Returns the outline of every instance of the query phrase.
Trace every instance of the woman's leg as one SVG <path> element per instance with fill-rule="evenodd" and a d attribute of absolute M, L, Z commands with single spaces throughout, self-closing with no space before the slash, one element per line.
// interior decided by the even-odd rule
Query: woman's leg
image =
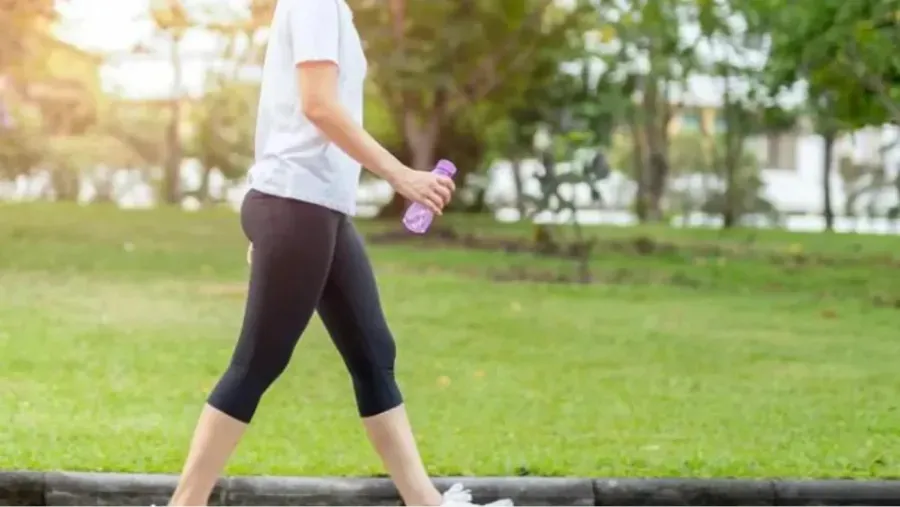
<path fill-rule="evenodd" d="M 253 246 L 250 280 L 243 325 L 230 365 L 212 392 L 198 422 L 183 471 L 170 505 L 205 505 L 217 480 L 255 412 L 262 396 L 286 367 L 295 346 L 314 312 L 331 265 L 337 231 L 341 215 L 321 207 L 306 203 L 274 197 L 251 191 L 245 200 L 242 210 L 242 225 Z"/>
<path fill-rule="evenodd" d="M 470 505 L 471 496 L 458 484 L 442 496 L 433 485 L 422 462 L 394 375 L 395 344 L 381 307 L 376 281 L 361 238 L 350 220 L 345 220 L 338 231 L 332 265 L 319 305 L 318 311 L 345 363 L 351 376 L 359 412 L 371 443 L 381 458 L 406 505 Z M 492 505 L 513 505 L 508 501 L 499 501 Z"/>
<path fill-rule="evenodd" d="M 396 485 L 405 505 L 441 505 L 442 497 L 430 480 L 420 457 L 398 386 L 394 378 L 395 344 L 381 308 L 376 282 L 361 239 L 350 220 L 345 220 L 338 232 L 332 266 L 317 310 L 351 374 L 359 411 L 370 440 Z"/>

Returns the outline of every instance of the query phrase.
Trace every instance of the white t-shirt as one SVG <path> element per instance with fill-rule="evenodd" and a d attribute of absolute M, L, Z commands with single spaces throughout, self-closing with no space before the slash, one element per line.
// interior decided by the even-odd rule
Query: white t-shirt
<path fill-rule="evenodd" d="M 331 142 L 303 115 L 296 68 L 299 63 L 310 61 L 333 61 L 339 66 L 339 100 L 356 121 L 363 124 L 363 85 L 367 70 L 367 63 L 351 10 L 344 0 L 277 0 L 265 57 L 256 129 L 255 162 L 249 173 L 248 182 L 251 188 L 269 194 L 317 204 L 351 216 L 355 214 L 357 191 L 361 168 L 359 164 Z"/>

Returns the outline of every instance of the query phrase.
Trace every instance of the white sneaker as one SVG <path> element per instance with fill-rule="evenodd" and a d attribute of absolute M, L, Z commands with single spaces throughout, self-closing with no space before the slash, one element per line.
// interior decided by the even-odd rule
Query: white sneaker
<path fill-rule="evenodd" d="M 441 505 L 451 507 L 464 507 L 477 505 L 472 503 L 472 496 L 470 490 L 465 489 L 462 484 L 456 483 L 442 495 L 443 500 Z M 509 507 L 514 505 L 510 499 L 501 499 L 488 504 L 484 504 L 485 507 Z"/>

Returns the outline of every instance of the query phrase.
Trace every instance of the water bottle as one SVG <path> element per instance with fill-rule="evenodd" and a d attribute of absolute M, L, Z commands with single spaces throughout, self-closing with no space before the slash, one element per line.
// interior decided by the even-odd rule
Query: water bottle
<path fill-rule="evenodd" d="M 407 210 L 402 220 L 405 227 L 411 232 L 418 234 L 423 234 L 427 231 L 433 220 L 434 214 L 426 207 L 416 202 L 414 202 Z M 456 174 L 457 169 L 453 163 L 448 160 L 442 159 L 436 165 L 431 173 L 452 178 Z"/>

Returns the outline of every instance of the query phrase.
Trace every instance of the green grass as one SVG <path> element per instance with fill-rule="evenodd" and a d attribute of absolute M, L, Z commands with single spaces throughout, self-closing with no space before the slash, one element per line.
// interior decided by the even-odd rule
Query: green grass
<path fill-rule="evenodd" d="M 639 237 L 649 237 L 661 242 L 669 242 L 679 245 L 713 245 L 741 250 L 751 244 L 756 251 L 789 253 L 808 252 L 831 255 L 841 258 L 865 256 L 876 258 L 890 258 L 900 263 L 900 241 L 897 236 L 853 234 L 843 235 L 808 233 L 796 233 L 780 230 L 735 229 L 727 230 L 704 228 L 683 229 L 659 225 L 643 225 L 634 227 L 587 227 L 588 232 L 593 230 L 600 239 L 613 240 L 633 239 Z M 509 235 L 514 236 L 528 234 L 531 226 L 518 223 L 500 223 L 488 216 L 460 214 L 443 218 L 444 224 L 454 225 L 475 233 Z M 569 231 L 571 227 L 561 225 L 550 227 L 560 230 Z"/>
<path fill-rule="evenodd" d="M 385 307 L 399 346 L 398 372 L 424 455 L 433 474 L 638 476 L 871 477 L 900 476 L 900 342 L 900 310 L 872 304 L 872 295 L 900 296 L 899 272 L 875 261 L 900 253 L 898 238 L 757 233 L 749 247 L 748 233 L 604 228 L 591 233 L 625 239 L 642 234 L 681 245 L 707 243 L 744 245 L 742 252 L 705 259 L 680 252 L 643 256 L 600 251 L 592 262 L 598 277 L 617 282 L 584 286 L 490 283 L 484 273 L 514 265 L 558 269 L 560 261 L 449 249 L 371 246 Z M 170 210 L 145 212 L 46 205 L 0 205 L 0 469 L 178 472 L 201 404 L 228 360 L 240 324 L 245 280 L 244 244 L 235 214 L 221 210 L 191 214 Z M 314 322 L 287 371 L 264 400 L 256 421 L 229 467 L 232 474 L 373 475 L 382 471 L 357 422 L 349 378 L 321 326 Z M 804 251 L 844 258 L 841 264 L 783 265 L 745 251 L 796 251 L 799 243 Z M 527 229 L 475 221 L 472 228 L 513 235 L 528 234 Z"/>

